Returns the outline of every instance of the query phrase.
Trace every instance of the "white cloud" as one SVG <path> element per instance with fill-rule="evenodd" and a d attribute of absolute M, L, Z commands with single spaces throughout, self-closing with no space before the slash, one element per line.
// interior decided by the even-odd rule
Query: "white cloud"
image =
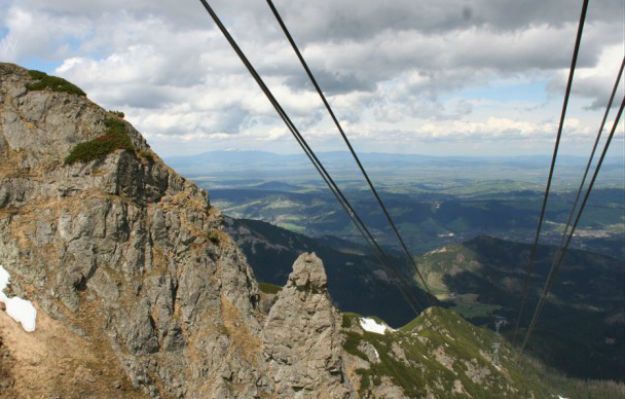
<path fill-rule="evenodd" d="M 11 61 L 18 61 L 24 58 L 35 56 L 46 58 L 61 58 L 70 53 L 69 38 L 82 38 L 87 29 L 86 21 L 82 18 L 72 18 L 61 15 L 53 15 L 14 6 L 8 7 L 3 19 L 3 25 L 8 32 L 0 41 L 0 59 Z"/>
<path fill-rule="evenodd" d="M 616 78 L 616 75 L 624 56 L 625 50 L 622 45 L 616 45 L 604 48 L 598 62 L 594 65 L 589 67 L 581 68 L 576 72 L 576 79 L 573 94 L 584 96 L 593 100 L 591 107 L 597 109 L 605 109 Z M 620 89 L 616 94 L 613 106 L 618 106 L 618 99 L 623 97 L 624 77 L 621 77 Z M 562 84 L 562 74 L 560 74 L 560 84 Z"/>
<path fill-rule="evenodd" d="M 391 139 L 423 153 L 422 142 L 483 140 L 494 143 L 533 137 L 542 143 L 535 146 L 543 152 L 542 140 L 553 136 L 561 99 L 561 85 L 569 64 L 579 10 L 566 0 L 539 1 L 445 0 L 434 2 L 399 0 L 387 5 L 373 0 L 317 1 L 292 0 L 276 3 L 349 133 L 366 148 L 385 149 Z M 275 149 L 292 138 L 198 2 L 183 5 L 173 0 L 123 2 L 119 0 L 77 1 L 8 0 L 8 6 L 0 15 L 7 33 L 0 41 L 0 57 L 14 62 L 30 62 L 34 58 L 60 63 L 56 73 L 77 83 L 103 106 L 124 111 L 160 152 L 192 152 L 227 147 Z M 331 123 L 264 2 L 218 0 L 214 6 L 298 126 L 318 145 L 331 148 L 341 145 Z M 615 59 L 622 55 L 622 37 L 613 33 L 622 29 L 623 3 L 618 0 L 596 0 L 591 7 L 586 28 L 575 93 L 583 99 L 574 106 L 569 136 L 583 141 L 598 119 L 594 110 L 602 104 L 601 95 L 613 81 Z M 461 96 L 461 89 L 490 87 L 494 81 L 551 81 L 546 99 L 515 101 L 511 99 L 496 102 Z"/>

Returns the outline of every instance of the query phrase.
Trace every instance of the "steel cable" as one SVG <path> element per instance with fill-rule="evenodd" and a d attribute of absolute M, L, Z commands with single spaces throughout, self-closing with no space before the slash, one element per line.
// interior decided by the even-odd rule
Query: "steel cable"
<path fill-rule="evenodd" d="M 277 9 L 271 0 L 266 0 L 269 6 L 302 65 L 321 99 L 325 107 L 348 148 L 374 196 L 399 242 L 404 253 L 409 261 L 412 265 L 420 281 L 431 298 L 432 294 L 426 282 L 397 227 L 382 199 L 365 169 L 340 123 L 316 79 L 300 51 L 296 43 Z"/>
<path fill-rule="evenodd" d="M 268 99 L 302 148 L 313 165 L 319 173 L 345 211 L 369 244 L 373 246 L 374 250 L 386 271 L 395 276 L 398 280 L 398 289 L 415 314 L 419 314 L 418 306 L 415 305 L 420 302 L 410 291 L 405 289 L 405 283 L 398 272 L 387 263 L 390 258 L 380 246 L 375 239 L 342 192 L 291 120 L 251 63 L 235 41 L 212 8 L 206 0 L 199 0 L 220 30 Z"/>
<path fill-rule="evenodd" d="M 556 258 L 552 264 L 540 298 L 537 304 L 531 321 L 521 347 L 520 352 L 522 354 L 529 340 L 538 320 L 540 313 L 544 306 L 545 300 L 552 287 L 565 255 L 580 220 L 597 177 L 621 117 L 625 103 L 625 96 L 622 101 L 612 127 L 611 131 L 605 144 L 601 155 L 581 204 L 574 223 L 568 235 L 564 248 L 556 253 Z"/>
<path fill-rule="evenodd" d="M 560 117 L 558 129 L 546 186 L 543 199 L 538 223 L 533 243 L 525 273 L 520 307 L 515 325 L 512 342 L 516 343 L 518 332 L 528 297 L 529 283 L 534 269 L 534 265 L 537 248 L 540 235 L 545 215 L 546 207 L 548 200 L 560 142 L 569 99 L 581 41 L 589 0 L 584 0 L 579 21 L 573 55 L 571 61 L 566 89 Z"/>

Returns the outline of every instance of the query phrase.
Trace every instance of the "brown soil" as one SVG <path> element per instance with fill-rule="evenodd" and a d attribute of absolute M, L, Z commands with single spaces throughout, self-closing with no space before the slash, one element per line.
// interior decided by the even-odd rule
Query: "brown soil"
<path fill-rule="evenodd" d="M 80 337 L 60 322 L 53 319 L 38 309 L 36 331 L 32 333 L 26 332 L 4 312 L 0 313 L 0 399 L 18 399 L 61 398 L 67 399 L 104 398 L 144 398 L 145 396 L 134 390 L 121 372 L 120 364 L 102 342 Z"/>

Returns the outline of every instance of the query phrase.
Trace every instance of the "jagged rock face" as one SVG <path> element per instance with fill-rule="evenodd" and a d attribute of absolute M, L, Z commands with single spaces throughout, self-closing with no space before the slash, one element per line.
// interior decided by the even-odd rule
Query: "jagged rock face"
<path fill-rule="evenodd" d="M 268 368 L 272 376 L 276 391 L 281 397 L 300 398 L 344 398 L 351 397 L 349 386 L 345 381 L 342 358 L 342 340 L 339 314 L 332 305 L 326 289 L 327 279 L 322 262 L 315 254 L 302 254 L 295 262 L 286 286 L 278 293 L 277 299 L 270 311 L 263 329 L 263 353 L 268 363 Z"/>
<path fill-rule="evenodd" d="M 128 123 L 122 122 L 135 150 L 117 150 L 97 160 L 67 164 L 63 162 L 74 146 L 105 134 L 105 119 L 118 118 L 81 96 L 45 90 L 31 92 L 26 85 L 32 80 L 25 70 L 14 65 L 0 63 L 0 264 L 11 274 L 11 293 L 32 301 L 38 311 L 36 332 L 25 333 L 0 310 L 0 397 L 127 398 L 355 398 L 355 391 L 345 372 L 339 314 L 327 294 L 327 278 L 321 261 L 313 254 L 303 254 L 296 262 L 288 282 L 268 311 L 259 303 L 258 285 L 242 253 L 223 230 L 223 216 L 210 206 L 206 193 L 167 167 L 150 149 L 143 137 Z"/>
<path fill-rule="evenodd" d="M 321 261 L 313 254 L 300 255 L 285 287 L 276 295 L 275 302 L 259 302 L 258 285 L 242 253 L 224 231 L 222 214 L 210 206 L 206 193 L 168 168 L 151 150 L 140 134 L 124 121 L 124 128 L 135 150 L 118 150 L 90 162 L 66 165 L 64 159 L 75 145 L 103 136 L 108 118 L 118 117 L 76 94 L 28 90 L 29 73 L 16 65 L 0 64 L 0 264 L 10 275 L 11 286 L 5 294 L 33 301 L 37 311 L 37 329 L 29 334 L 0 309 L 0 398 L 219 398 L 320 398 L 495 397 L 546 397 L 551 389 L 529 367 L 519 374 L 515 352 L 492 333 L 471 326 L 452 312 L 430 309 L 407 330 L 375 335 L 363 330 L 354 315 L 341 315 L 333 306 L 327 292 L 327 278 Z M 486 350 L 496 343 L 498 364 Z M 528 380 L 539 388 L 528 387 Z"/>
<path fill-rule="evenodd" d="M 117 150 L 101 160 L 64 166 L 64 158 L 75 144 L 101 136 L 104 129 L 103 120 L 111 115 L 84 97 L 49 91 L 27 91 L 26 86 L 30 79 L 24 69 L 0 63 L 0 263 L 11 273 L 14 292 L 33 301 L 38 308 L 69 327 L 74 334 L 102 343 L 101 351 L 114 353 L 112 369 L 123 369 L 133 386 L 152 397 L 200 398 L 253 397 L 258 394 L 261 317 L 249 299 L 257 292 L 257 284 L 243 256 L 226 234 L 220 232 L 222 221 L 221 214 L 211 207 L 205 193 L 164 165 L 158 158 L 138 155 L 150 150 L 144 139 L 127 123 L 126 129 L 137 152 Z M 209 231 L 216 231 L 218 240 L 208 238 Z"/>

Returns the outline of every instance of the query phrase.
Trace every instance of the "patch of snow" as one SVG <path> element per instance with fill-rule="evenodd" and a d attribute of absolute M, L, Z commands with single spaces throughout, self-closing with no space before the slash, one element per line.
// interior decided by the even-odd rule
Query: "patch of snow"
<path fill-rule="evenodd" d="M 384 334 L 388 331 L 393 332 L 394 330 L 384 323 L 380 323 L 376 321 L 376 320 L 372 318 L 363 317 L 358 320 L 360 325 L 365 331 L 372 332 L 378 334 Z"/>
<path fill-rule="evenodd" d="M 557 395 L 558 399 L 570 399 L 565 397 L 564 397 L 560 395 Z"/>
<path fill-rule="evenodd" d="M 440 253 L 444 253 L 447 252 L 447 247 L 441 247 L 441 248 L 430 251 L 425 254 L 426 256 L 429 255 Z"/>
<path fill-rule="evenodd" d="M 31 302 L 18 297 L 14 297 L 8 298 L 4 292 L 10 281 L 10 275 L 0 264 L 0 302 L 4 303 L 6 307 L 6 312 L 12 319 L 21 324 L 23 329 L 28 332 L 32 332 L 35 331 L 36 323 L 36 310 Z"/>
<path fill-rule="evenodd" d="M 375 357 L 376 362 L 380 363 L 380 357 L 378 352 L 376 348 L 372 345 L 372 347 Z"/>
<path fill-rule="evenodd" d="M 3 291 L 7 287 L 10 280 L 10 276 L 8 272 L 0 265 L 0 295 L 3 295 Z"/>

